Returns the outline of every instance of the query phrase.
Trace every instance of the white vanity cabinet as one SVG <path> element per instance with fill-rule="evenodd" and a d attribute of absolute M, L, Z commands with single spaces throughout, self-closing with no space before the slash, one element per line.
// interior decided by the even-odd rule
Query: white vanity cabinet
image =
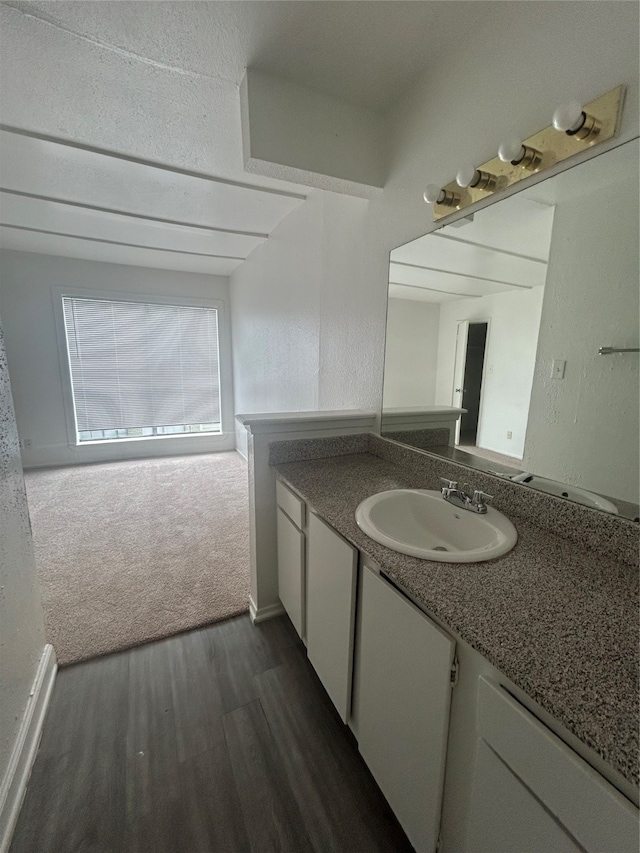
<path fill-rule="evenodd" d="M 481 677 L 478 682 L 477 745 L 465 853 L 579 853 L 638 853 L 638 810 L 611 785 L 497 683 Z"/>
<path fill-rule="evenodd" d="M 304 532 L 306 513 L 305 503 L 282 483 L 276 481 L 277 510 L 278 578 L 279 598 L 297 632 L 301 638 L 305 639 L 306 585 L 305 549 L 305 536 Z"/>
<path fill-rule="evenodd" d="M 638 808 L 605 778 L 610 772 L 596 755 L 592 766 L 562 740 L 562 727 L 540 709 L 544 723 L 537 718 L 535 704 L 467 643 L 453 638 L 363 558 L 358 568 L 358 551 L 283 484 L 278 482 L 278 549 L 280 598 L 299 634 L 306 639 L 308 657 L 343 720 L 350 725 L 364 759 L 417 853 L 550 853 L 638 853 Z"/>
<path fill-rule="evenodd" d="M 351 705 L 356 597 L 357 565 L 358 553 L 354 547 L 311 511 L 308 518 L 307 571 L 307 609 L 306 628 L 308 657 L 344 722 L 349 720 Z"/>
<path fill-rule="evenodd" d="M 417 853 L 434 853 L 438 837 L 445 765 L 455 641 L 437 626 L 382 576 L 363 565 L 361 573 L 361 593 L 359 607 L 354 695 L 355 728 L 360 752 Z"/>

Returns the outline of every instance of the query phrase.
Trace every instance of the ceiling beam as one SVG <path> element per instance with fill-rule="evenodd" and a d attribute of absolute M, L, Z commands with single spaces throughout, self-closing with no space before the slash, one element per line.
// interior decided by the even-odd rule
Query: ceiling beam
<path fill-rule="evenodd" d="M 2 193 L 88 210 L 162 224 L 202 230 L 210 232 L 259 238 L 265 240 L 269 237 L 268 233 L 256 232 L 233 229 L 228 229 L 154 216 L 146 214 L 141 214 L 79 202 L 71 201 L 34 193 L 0 187 L 0 193 Z"/>
<path fill-rule="evenodd" d="M 436 231 L 432 234 L 437 237 L 455 242 L 472 246 L 478 248 L 482 248 L 492 252 L 506 255 L 545 265 L 547 265 L 547 261 L 539 258 L 508 250 L 491 246 L 478 242 L 451 235 L 445 234 L 440 231 Z"/>
<path fill-rule="evenodd" d="M 176 254 L 198 256 L 216 259 L 227 259 L 231 260 L 244 261 L 246 257 L 241 257 L 173 249 L 159 247 L 111 240 L 100 238 L 84 236 L 68 233 L 30 227 L 0 222 L 0 228 L 8 228 L 23 231 L 50 235 L 111 245 L 129 247 L 153 251 L 166 252 Z"/>
<path fill-rule="evenodd" d="M 440 274 L 465 278 L 522 289 L 533 289 L 532 285 L 519 284 L 476 275 L 472 275 L 428 266 L 393 260 L 391 260 L 390 265 L 397 264 L 395 265 L 423 270 Z"/>
<path fill-rule="evenodd" d="M 222 184 L 261 193 L 287 197 L 301 200 L 305 200 L 307 196 L 301 193 L 264 187 L 217 177 L 207 173 L 180 168 L 98 147 L 50 135 L 27 130 L 0 123 L 0 130 L 5 132 L 71 148 L 159 170 L 198 179 L 212 183 Z"/>
<path fill-rule="evenodd" d="M 393 282 L 389 281 L 389 285 L 392 285 L 427 291 L 436 293 L 440 293 L 453 296 L 458 296 L 464 298 L 481 298 L 484 294 L 473 294 L 459 293 L 451 291 L 435 288 L 423 287 L 419 285 L 412 285 L 399 282 Z"/>

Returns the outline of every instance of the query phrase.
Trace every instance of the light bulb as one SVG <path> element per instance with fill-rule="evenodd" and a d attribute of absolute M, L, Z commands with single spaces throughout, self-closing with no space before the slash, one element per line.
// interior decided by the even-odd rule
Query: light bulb
<path fill-rule="evenodd" d="M 525 144 L 519 138 L 513 137 L 503 142 L 500 146 L 498 153 L 499 159 L 503 162 L 518 166 L 529 172 L 534 172 L 539 169 L 542 161 L 542 153 L 538 150 L 530 146 Z"/>
<path fill-rule="evenodd" d="M 424 201 L 428 204 L 434 204 L 438 202 L 442 193 L 442 189 L 438 186 L 434 184 L 429 184 L 426 188 L 423 195 Z"/>
<path fill-rule="evenodd" d="M 525 154 L 524 147 L 520 139 L 513 137 L 505 141 L 500 145 L 498 153 L 499 159 L 503 162 L 519 162 Z"/>
<path fill-rule="evenodd" d="M 470 164 L 464 164 L 457 173 L 456 178 L 457 184 L 461 187 L 469 187 L 473 182 L 477 174 L 476 168 Z"/>
<path fill-rule="evenodd" d="M 553 116 L 553 125 L 556 130 L 572 133 L 580 129 L 584 121 L 584 115 L 582 106 L 575 100 L 557 108 Z"/>
<path fill-rule="evenodd" d="M 428 204 L 433 205 L 437 204 L 445 207 L 456 208 L 460 202 L 461 198 L 460 194 L 446 188 L 440 187 L 434 184 L 429 184 L 426 188 L 423 194 L 424 201 Z"/>

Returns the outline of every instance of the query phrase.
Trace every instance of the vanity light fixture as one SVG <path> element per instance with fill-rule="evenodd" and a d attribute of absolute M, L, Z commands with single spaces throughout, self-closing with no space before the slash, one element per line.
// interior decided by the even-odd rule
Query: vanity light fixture
<path fill-rule="evenodd" d="M 602 126 L 598 119 L 584 110 L 581 104 L 574 100 L 557 108 L 553 116 L 553 127 L 558 131 L 564 132 L 569 136 L 573 136 L 579 140 L 593 143 L 599 134 Z"/>
<path fill-rule="evenodd" d="M 536 149 L 522 143 L 520 139 L 514 137 L 507 140 L 502 143 L 499 148 L 498 155 L 500 160 L 505 163 L 510 163 L 514 166 L 519 166 L 527 171 L 534 172 L 538 170 L 542 161 L 542 153 Z"/>
<path fill-rule="evenodd" d="M 470 164 L 465 164 L 458 172 L 456 176 L 456 183 L 461 187 L 482 190 L 488 192 L 492 192 L 497 189 L 498 183 L 496 176 L 488 172 L 478 169 Z"/>
<path fill-rule="evenodd" d="M 466 216 L 460 218 L 451 223 L 449 227 L 452 228 L 460 228 L 472 223 L 473 223 L 474 219 L 474 215 L 473 213 Z"/>
<path fill-rule="evenodd" d="M 428 184 L 423 194 L 424 201 L 428 204 L 432 205 L 437 204 L 447 207 L 456 208 L 459 204 L 461 200 L 461 195 L 449 189 L 439 187 L 435 184 Z"/>
<path fill-rule="evenodd" d="M 574 101 L 558 108 L 554 114 L 553 123 L 525 139 L 507 139 L 500 145 L 498 156 L 478 166 L 467 165 L 460 169 L 455 180 L 443 186 L 429 186 L 423 197 L 432 207 L 434 221 L 450 216 L 456 211 L 461 211 L 474 204 L 486 201 L 487 197 L 558 164 L 616 136 L 618 132 L 624 97 L 625 87 L 621 85 L 582 105 Z"/>

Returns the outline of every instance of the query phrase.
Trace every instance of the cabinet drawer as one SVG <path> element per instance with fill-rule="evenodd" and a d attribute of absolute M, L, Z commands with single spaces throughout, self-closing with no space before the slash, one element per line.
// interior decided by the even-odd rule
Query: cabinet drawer
<path fill-rule="evenodd" d="M 296 525 L 299 529 L 303 529 L 305 525 L 305 503 L 286 486 L 280 480 L 276 480 L 276 492 L 277 504 Z"/>

